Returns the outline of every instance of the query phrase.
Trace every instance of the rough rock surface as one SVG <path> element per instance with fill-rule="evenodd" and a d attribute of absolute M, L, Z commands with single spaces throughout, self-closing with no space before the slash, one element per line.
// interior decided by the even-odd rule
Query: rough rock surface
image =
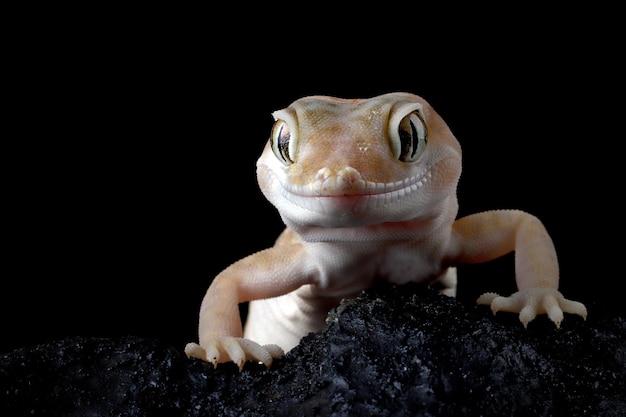
<path fill-rule="evenodd" d="M 544 316 L 539 318 L 524 329 L 514 315 L 504 313 L 493 316 L 487 307 L 465 305 L 457 300 L 437 294 L 434 290 L 411 285 L 401 286 L 378 285 L 355 299 L 346 301 L 329 315 L 328 325 L 322 332 L 305 337 L 301 344 L 267 370 L 259 364 L 248 363 L 240 374 L 234 364 L 222 364 L 216 369 L 203 362 L 185 358 L 181 346 L 168 346 L 156 340 L 128 336 L 120 339 L 73 338 L 16 350 L 0 357 L 0 415 L 7 416 L 435 416 L 626 416 L 626 319 L 621 315 L 591 314 L 587 321 L 569 314 L 558 331 Z"/>

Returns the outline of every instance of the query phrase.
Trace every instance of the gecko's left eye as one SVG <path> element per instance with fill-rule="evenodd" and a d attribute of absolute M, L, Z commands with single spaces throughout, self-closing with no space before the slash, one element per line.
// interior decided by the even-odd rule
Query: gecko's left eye
<path fill-rule="evenodd" d="M 285 165 L 290 165 L 294 163 L 293 158 L 294 139 L 292 136 L 291 130 L 289 126 L 285 121 L 278 119 L 273 126 L 270 138 L 270 144 L 273 152 L 278 159 Z"/>
<path fill-rule="evenodd" d="M 391 147 L 394 157 L 403 162 L 412 162 L 417 160 L 425 150 L 428 139 L 428 134 L 426 125 L 422 116 L 418 111 L 413 111 L 402 118 L 399 123 L 396 130 L 390 132 Z"/>

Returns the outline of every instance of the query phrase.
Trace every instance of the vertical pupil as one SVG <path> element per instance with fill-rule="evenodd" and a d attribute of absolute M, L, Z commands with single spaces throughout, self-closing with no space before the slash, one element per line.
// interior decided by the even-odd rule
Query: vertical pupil
<path fill-rule="evenodd" d="M 417 130 L 412 120 L 409 121 L 412 133 L 412 137 L 415 138 L 412 142 L 412 147 L 411 158 L 413 158 L 417 150 L 417 146 L 419 141 L 418 136 Z"/>
<path fill-rule="evenodd" d="M 282 156 L 286 161 L 290 160 L 289 153 L 290 131 L 286 124 L 282 124 L 279 130 L 278 135 L 278 147 Z"/>
<path fill-rule="evenodd" d="M 400 144 L 401 146 L 399 159 L 403 161 L 410 160 L 414 155 L 417 149 L 418 144 L 417 135 L 417 131 L 413 123 L 409 118 L 405 118 L 401 124 L 400 128 L 398 131 L 400 139 Z M 407 121 L 409 126 L 406 125 Z"/>
<path fill-rule="evenodd" d="M 421 155 L 423 147 L 427 142 L 425 127 L 422 119 L 418 113 L 414 112 L 407 115 L 402 119 L 398 128 L 399 144 L 399 152 L 398 159 L 405 162 L 414 161 Z"/>

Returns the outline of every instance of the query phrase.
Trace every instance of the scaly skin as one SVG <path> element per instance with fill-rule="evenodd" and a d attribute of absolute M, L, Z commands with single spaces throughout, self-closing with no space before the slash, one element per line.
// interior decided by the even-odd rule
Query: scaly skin
<path fill-rule="evenodd" d="M 241 369 L 247 360 L 263 362 L 267 366 L 296 345 L 302 337 L 323 327 L 328 312 L 343 298 L 355 296 L 378 278 L 397 284 L 416 282 L 443 285 L 445 294 L 455 295 L 457 264 L 486 262 L 514 251 L 517 292 L 505 298 L 489 292 L 478 299 L 478 303 L 491 305 L 492 310 L 518 313 L 524 327 L 539 314 L 546 314 L 559 327 L 565 312 L 587 317 L 584 304 L 565 299 L 558 290 L 559 272 L 554 245 L 542 223 L 532 215 L 516 209 L 483 212 L 456 219 L 458 208 L 456 190 L 461 171 L 461 147 L 446 124 L 423 98 L 407 93 L 391 93 L 372 98 L 348 100 L 321 96 L 305 97 L 274 113 L 276 121 L 270 139 L 257 163 L 257 178 L 262 192 L 277 209 L 287 228 L 273 246 L 231 264 L 214 279 L 202 301 L 199 324 L 199 343 L 189 343 L 185 349 L 186 354 L 216 364 L 233 360 Z M 243 332 L 238 304 L 251 300 L 246 326 Z"/>

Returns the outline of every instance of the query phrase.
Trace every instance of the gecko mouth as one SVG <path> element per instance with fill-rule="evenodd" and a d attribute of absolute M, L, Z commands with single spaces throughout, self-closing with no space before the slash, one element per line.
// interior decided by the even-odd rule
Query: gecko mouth
<path fill-rule="evenodd" d="M 327 169 L 320 170 L 314 182 L 300 186 L 292 186 L 283 184 L 280 188 L 280 193 L 283 199 L 307 211 L 330 216 L 341 217 L 367 212 L 378 211 L 393 206 L 397 206 L 398 202 L 408 199 L 426 185 L 431 177 L 431 169 L 424 169 L 416 175 L 400 181 L 385 183 L 365 181 L 357 171 L 348 167 L 337 173 L 329 173 Z"/>

